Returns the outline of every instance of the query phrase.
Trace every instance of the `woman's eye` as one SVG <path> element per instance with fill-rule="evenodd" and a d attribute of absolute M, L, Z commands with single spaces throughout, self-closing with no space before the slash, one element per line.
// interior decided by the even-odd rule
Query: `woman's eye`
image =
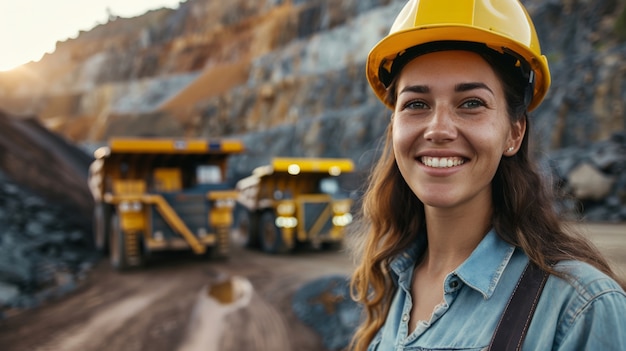
<path fill-rule="evenodd" d="M 403 105 L 404 109 L 409 109 L 413 110 L 420 109 L 424 109 L 428 106 L 425 103 L 419 100 L 412 100 Z"/>
<path fill-rule="evenodd" d="M 461 107 L 466 108 L 475 108 L 482 107 L 486 105 L 482 100 L 478 99 L 471 99 L 462 103 Z"/>

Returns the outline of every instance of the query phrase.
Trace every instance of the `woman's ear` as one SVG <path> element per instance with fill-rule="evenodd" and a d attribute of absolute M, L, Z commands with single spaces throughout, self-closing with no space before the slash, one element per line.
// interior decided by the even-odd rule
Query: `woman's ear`
<path fill-rule="evenodd" d="M 511 127 L 507 144 L 507 148 L 503 151 L 505 156 L 512 156 L 516 154 L 521 144 L 526 131 L 526 118 L 523 118 L 514 122 Z"/>

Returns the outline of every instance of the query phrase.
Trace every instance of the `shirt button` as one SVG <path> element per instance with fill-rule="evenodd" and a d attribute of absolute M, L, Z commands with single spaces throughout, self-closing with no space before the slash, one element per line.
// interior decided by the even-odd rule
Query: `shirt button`
<path fill-rule="evenodd" d="M 458 281 L 454 280 L 449 283 L 450 288 L 454 288 L 453 289 L 458 287 L 459 284 Z"/>
<path fill-rule="evenodd" d="M 403 322 L 407 322 L 409 320 L 409 316 L 408 314 L 404 314 L 402 317 L 402 320 Z"/>

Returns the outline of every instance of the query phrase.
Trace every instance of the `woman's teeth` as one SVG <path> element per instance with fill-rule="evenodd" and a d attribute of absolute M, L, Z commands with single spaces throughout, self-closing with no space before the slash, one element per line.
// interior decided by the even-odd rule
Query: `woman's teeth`
<path fill-rule="evenodd" d="M 429 167 L 438 168 L 447 168 L 461 165 L 466 161 L 462 158 L 458 157 L 429 157 L 423 156 L 425 157 L 421 157 L 421 162 L 425 165 Z"/>

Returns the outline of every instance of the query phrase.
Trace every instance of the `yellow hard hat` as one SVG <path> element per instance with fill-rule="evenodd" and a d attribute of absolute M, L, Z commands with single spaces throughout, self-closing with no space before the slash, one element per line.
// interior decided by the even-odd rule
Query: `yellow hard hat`
<path fill-rule="evenodd" d="M 395 20 L 388 35 L 375 45 L 368 55 L 366 66 L 366 74 L 370 85 L 379 99 L 393 110 L 385 98 L 393 61 L 407 49 L 423 44 L 444 41 L 481 43 L 501 53 L 507 53 L 524 60 L 531 70 L 530 80 L 534 79 L 532 93 L 528 107 L 529 111 L 537 107 L 546 95 L 551 80 L 547 59 L 541 52 L 539 42 L 534 25 L 526 10 L 518 0 L 409 0 Z"/>

